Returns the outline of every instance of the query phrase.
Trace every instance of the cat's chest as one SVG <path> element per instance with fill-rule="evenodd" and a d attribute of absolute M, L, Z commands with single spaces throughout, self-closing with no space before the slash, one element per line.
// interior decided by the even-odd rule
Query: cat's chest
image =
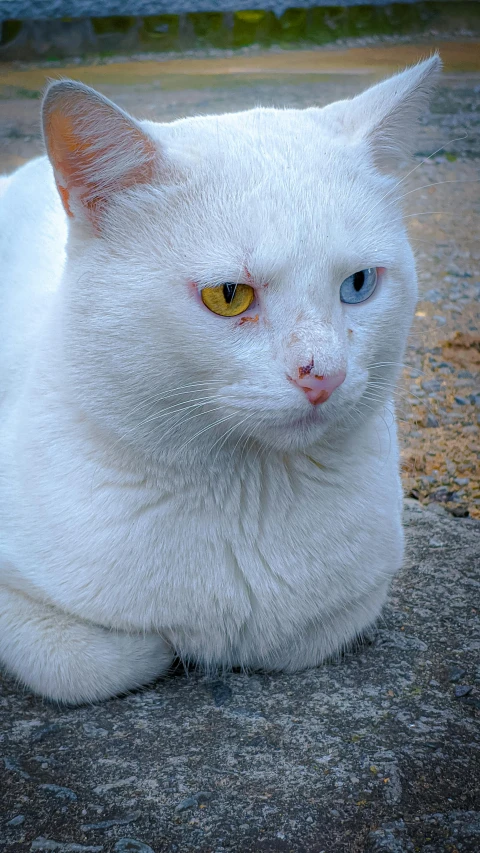
<path fill-rule="evenodd" d="M 244 476 L 216 477 L 216 481 L 191 478 L 164 483 L 164 489 L 147 484 L 115 483 L 87 493 L 88 477 L 71 489 L 72 512 L 57 514 L 44 531 L 42 551 L 63 539 L 63 549 L 51 549 L 51 558 L 41 564 L 41 585 L 56 603 L 98 623 L 119 628 L 209 634 L 236 636 L 256 622 L 269 623 L 274 633 L 284 623 L 302 625 L 315 617 L 322 602 L 334 610 L 348 598 L 355 598 L 376 582 L 377 573 L 395 542 L 397 516 L 379 526 L 368 483 L 361 494 L 355 483 L 317 476 L 315 466 L 302 462 L 300 467 L 275 463 Z M 375 537 L 376 553 L 369 553 Z"/>

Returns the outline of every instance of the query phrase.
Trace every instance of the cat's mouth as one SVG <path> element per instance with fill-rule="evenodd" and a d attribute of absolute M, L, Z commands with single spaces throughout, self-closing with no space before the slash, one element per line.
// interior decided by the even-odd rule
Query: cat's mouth
<path fill-rule="evenodd" d="M 270 444 L 284 450 L 304 448 L 319 440 L 328 424 L 328 420 L 324 413 L 319 413 L 319 407 L 314 407 L 301 416 L 296 413 L 292 412 L 292 417 L 285 416 L 277 419 L 272 423 L 270 430 L 264 431 L 261 438 L 266 444 Z"/>

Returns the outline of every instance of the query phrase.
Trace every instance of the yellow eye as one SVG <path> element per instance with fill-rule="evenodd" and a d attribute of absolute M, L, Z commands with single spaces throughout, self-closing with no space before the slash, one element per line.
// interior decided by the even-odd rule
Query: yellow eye
<path fill-rule="evenodd" d="M 218 315 L 229 317 L 239 315 L 248 309 L 252 303 L 255 295 L 254 290 L 250 285 L 242 284 L 238 284 L 227 282 L 220 286 L 203 288 L 201 292 L 201 297 L 203 302 L 209 310 Z"/>

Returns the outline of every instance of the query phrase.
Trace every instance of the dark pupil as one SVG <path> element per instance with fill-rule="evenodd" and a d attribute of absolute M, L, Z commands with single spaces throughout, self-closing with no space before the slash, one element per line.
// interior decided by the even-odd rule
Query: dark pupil
<path fill-rule="evenodd" d="M 358 292 L 362 289 L 365 281 L 365 275 L 364 271 L 359 271 L 354 274 L 353 283 L 355 291 Z"/>
<path fill-rule="evenodd" d="M 225 300 L 227 304 L 230 304 L 235 294 L 236 289 L 237 285 L 233 283 L 225 283 L 223 286 L 223 295 Z"/>

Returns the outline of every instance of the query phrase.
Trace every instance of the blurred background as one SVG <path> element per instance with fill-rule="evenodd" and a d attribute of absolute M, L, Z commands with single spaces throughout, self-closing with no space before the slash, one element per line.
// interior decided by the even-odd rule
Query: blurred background
<path fill-rule="evenodd" d="M 447 35 L 466 36 L 478 35 L 480 26 L 480 9 L 477 0 L 405 0 L 398 2 L 383 0 L 341 0 L 335 3 L 331 0 L 292 0 L 288 2 L 261 0 L 0 0 L 1 41 L 0 54 L 1 59 L 42 59 L 53 60 L 93 55 L 104 58 L 118 53 L 163 52 L 182 52 L 194 50 L 237 50 L 254 45 L 292 47 L 330 44 L 347 39 L 364 39 L 366 44 L 376 37 L 400 39 L 433 37 L 441 39 Z"/>
<path fill-rule="evenodd" d="M 480 135 L 480 3 L 475 0 L 412 0 L 401 2 L 346 0 L 271 2 L 261 0 L 0 0 L 0 172 L 9 172 L 43 151 L 39 121 L 39 101 L 46 79 L 68 76 L 92 85 L 139 118 L 167 121 L 193 113 L 218 113 L 258 106 L 311 106 L 346 97 L 438 49 L 446 69 L 435 101 L 421 120 L 412 172 L 402 183 L 408 225 L 419 268 L 420 298 L 397 402 L 401 436 L 405 494 L 434 507 L 440 513 L 480 517 L 480 457 L 479 434 L 480 375 L 480 250 L 478 238 Z"/>

